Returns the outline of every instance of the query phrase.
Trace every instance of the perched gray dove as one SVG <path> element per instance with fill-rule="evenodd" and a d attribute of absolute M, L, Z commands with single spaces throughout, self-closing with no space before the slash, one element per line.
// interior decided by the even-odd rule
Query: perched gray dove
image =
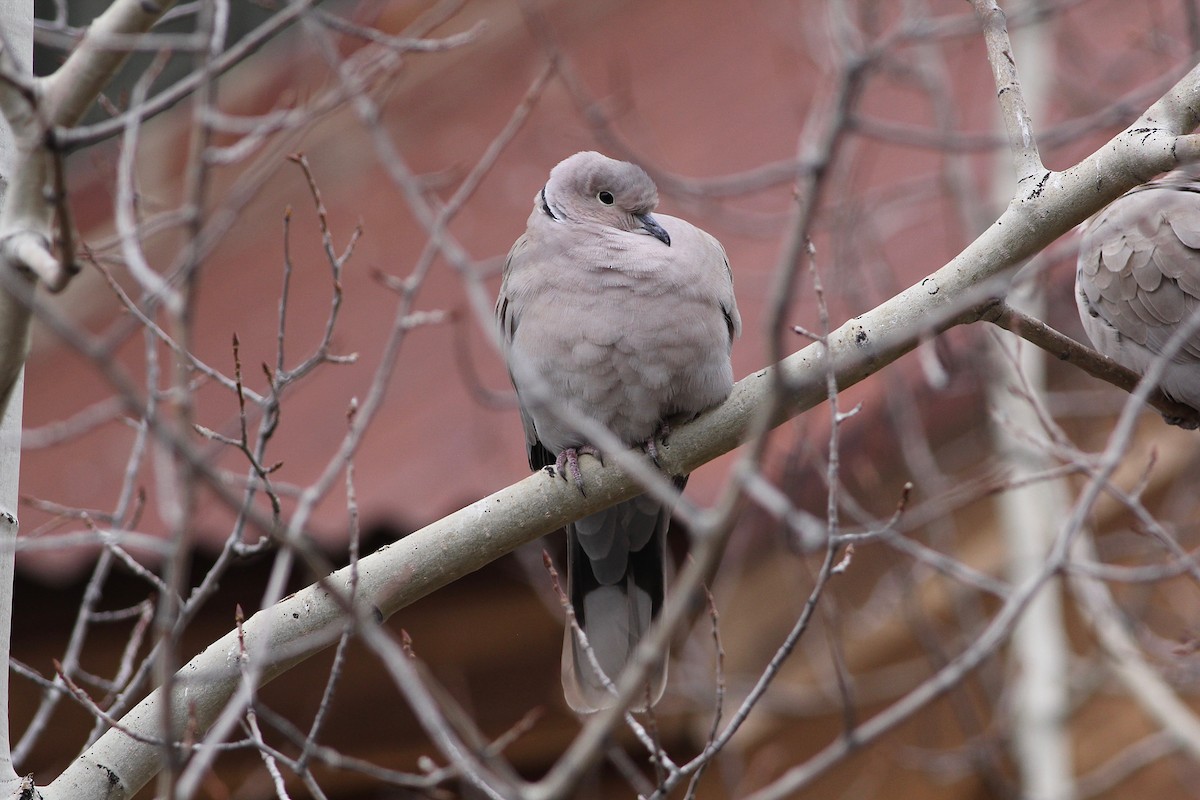
<path fill-rule="evenodd" d="M 1086 226 L 1080 246 L 1076 282 L 1076 300 L 1085 331 L 1098 351 L 1142 375 L 1162 352 L 1170 337 L 1200 308 L 1200 186 L 1195 168 L 1176 170 L 1152 182 L 1135 187 L 1098 213 Z M 1159 387 L 1169 398 L 1200 409 L 1200 329 L 1195 329 L 1167 362 Z"/>
<path fill-rule="evenodd" d="M 510 375 L 518 395 L 531 470 L 551 466 L 584 489 L 577 461 L 582 454 L 600 455 L 590 441 L 554 412 L 566 404 L 606 427 L 625 443 L 657 453 L 655 440 L 672 421 L 688 420 L 723 401 L 732 390 L 731 343 L 742 327 L 733 294 L 731 271 L 723 248 L 715 238 L 683 220 L 651 213 L 657 205 L 657 188 L 642 168 L 592 152 L 579 152 L 558 164 L 536 196 L 526 230 L 508 254 L 496 310 Z M 586 713 L 610 706 L 612 698 L 592 659 L 614 685 L 662 605 L 665 586 L 665 541 L 671 508 L 644 494 L 568 525 L 567 567 L 569 599 L 594 655 L 590 657 L 568 627 L 564 643 L 562 680 L 570 707 Z M 666 682 L 666 660 L 646 687 L 651 705 L 661 696 Z M 686 475 L 675 480 L 682 489 Z"/>

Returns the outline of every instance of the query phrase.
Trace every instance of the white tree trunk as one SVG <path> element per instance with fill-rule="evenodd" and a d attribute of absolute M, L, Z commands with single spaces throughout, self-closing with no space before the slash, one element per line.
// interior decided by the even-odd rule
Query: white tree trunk
<path fill-rule="evenodd" d="M 23 370 L 18 366 L 0 420 L 0 797 L 16 794 L 20 784 L 11 759 L 9 705 L 9 660 L 13 603 L 13 591 L 22 412 Z M 0 38 L 20 70 L 32 77 L 33 21 L 33 0 L 6 0 L 0 7 Z M 0 323 L 0 329 L 10 335 L 0 335 L 0 345 L 6 352 L 6 358 L 16 356 L 23 362 L 28 324 L 28 313 L 16 312 Z M 13 129 L 0 117 L 0 204 L 6 200 L 7 186 L 16 165 L 17 145 Z M 12 306 L 11 298 L 6 298 L 0 313 Z M 14 322 L 17 333 L 14 339 Z"/>
<path fill-rule="evenodd" d="M 45 148 L 44 125 L 74 125 L 129 54 L 96 42 L 109 32 L 145 32 L 171 3 L 156 6 L 131 0 L 117 0 L 93 25 L 91 31 L 56 75 L 38 82 L 33 79 L 33 0 L 5 0 L 0 3 L 0 68 L 5 74 L 0 84 L 0 198 L 0 279 L 0 397 L 0 571 L 0 796 L 26 795 L 12 765 L 9 715 L 9 670 L 20 451 L 24 363 L 29 347 L 31 312 L 27 297 L 18 297 L 33 290 L 38 279 L 55 291 L 64 287 L 73 273 L 73 263 L 61 263 L 52 252 L 55 206 L 48 190 L 52 160 Z"/>
<path fill-rule="evenodd" d="M 1047 557 L 1062 520 L 1068 517 L 1071 499 L 1063 480 L 1029 481 L 1053 465 L 1050 457 L 1030 445 L 1019 432 L 1037 433 L 1041 426 L 1033 403 L 1045 395 L 1045 353 L 1015 336 L 1002 332 L 994 355 L 996 368 L 988 385 L 989 404 L 1000 419 L 992 428 L 997 452 L 1011 468 L 1010 477 L 1018 486 L 998 495 L 996 508 L 1009 555 L 1008 572 L 1013 585 L 1020 585 L 1036 574 Z M 1075 794 L 1073 762 L 1067 721 L 1069 716 L 1068 643 L 1063 613 L 1061 580 L 1050 580 L 1033 599 L 1014 631 L 1010 651 L 1012 693 L 1011 726 L 1012 753 L 1020 774 L 1022 796 L 1031 800 L 1070 800 Z M 1015 55 L 1022 68 L 1025 102 L 1035 116 L 1045 114 L 1052 84 L 1054 52 L 1049 20 L 1045 20 L 1012 31 Z M 1036 281 L 1013 288 L 1006 299 L 1010 306 L 1035 318 L 1044 318 L 1047 304 Z M 1011 168 L 1006 157 L 1003 166 L 1004 180 L 997 179 L 996 202 L 1005 203 L 1011 189 Z M 1011 4 L 1015 10 L 1036 6 L 1039 0 Z"/>

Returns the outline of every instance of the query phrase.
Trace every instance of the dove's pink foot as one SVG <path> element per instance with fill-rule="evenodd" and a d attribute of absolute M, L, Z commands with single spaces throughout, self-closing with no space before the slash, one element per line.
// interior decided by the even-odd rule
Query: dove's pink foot
<path fill-rule="evenodd" d="M 600 451 L 591 445 L 584 445 L 577 448 L 566 448 L 558 454 L 555 464 L 555 469 L 558 475 L 565 479 L 569 476 L 574 482 L 581 494 L 585 494 L 582 476 L 578 460 L 581 455 L 591 455 L 604 464 Z"/>
<path fill-rule="evenodd" d="M 668 444 L 667 440 L 670 433 L 670 425 L 666 422 L 662 422 L 654 434 L 644 442 L 643 448 L 656 467 L 661 467 L 659 460 L 659 445 L 660 441 L 664 448 Z"/>

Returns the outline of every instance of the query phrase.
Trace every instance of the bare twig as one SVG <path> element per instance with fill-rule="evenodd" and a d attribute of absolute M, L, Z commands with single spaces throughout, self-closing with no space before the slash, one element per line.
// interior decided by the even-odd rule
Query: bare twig
<path fill-rule="evenodd" d="M 1036 345 L 1058 359 L 1077 367 L 1092 376 L 1105 381 L 1127 392 L 1131 392 L 1138 386 L 1142 376 L 1088 347 L 1083 345 L 1004 303 L 998 301 L 985 311 L 982 318 L 996 324 Z M 1157 389 L 1151 389 L 1145 401 L 1172 423 L 1188 429 L 1200 428 L 1200 411 L 1173 400 Z"/>

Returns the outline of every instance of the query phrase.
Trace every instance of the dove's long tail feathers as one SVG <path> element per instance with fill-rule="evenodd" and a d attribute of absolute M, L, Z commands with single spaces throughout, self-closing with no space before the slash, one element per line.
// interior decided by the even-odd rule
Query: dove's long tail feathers
<path fill-rule="evenodd" d="M 645 494 L 582 519 L 567 528 L 568 590 L 577 621 L 589 640 L 590 654 L 583 648 L 570 625 L 565 632 L 562 677 L 567 702 L 578 712 L 589 713 L 611 705 L 613 696 L 594 666 L 598 666 L 614 685 L 646 632 L 661 610 L 665 594 L 665 544 L 671 509 Z M 647 682 L 648 689 L 634 705 L 632 710 L 642 710 L 659 699 L 665 687 L 667 669 L 665 653 L 661 664 L 652 671 Z"/>

